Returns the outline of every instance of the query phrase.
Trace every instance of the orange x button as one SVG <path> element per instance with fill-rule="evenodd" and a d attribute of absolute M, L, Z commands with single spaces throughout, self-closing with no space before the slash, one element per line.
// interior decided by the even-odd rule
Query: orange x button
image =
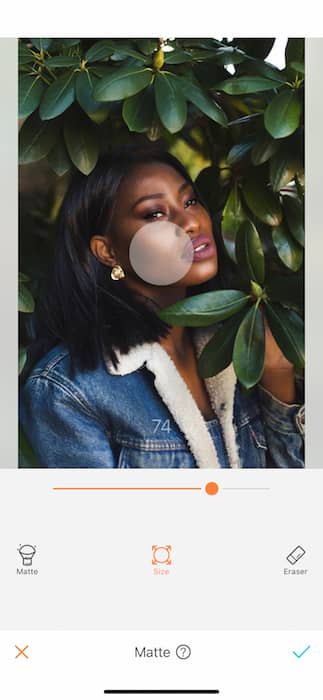
<path fill-rule="evenodd" d="M 27 648 L 28 650 L 29 645 L 27 645 L 22 649 L 20 649 L 16 644 L 15 646 L 18 651 L 18 654 L 15 656 L 16 660 L 19 656 L 23 655 L 27 660 L 29 658 L 27 654 L 25 652 Z"/>

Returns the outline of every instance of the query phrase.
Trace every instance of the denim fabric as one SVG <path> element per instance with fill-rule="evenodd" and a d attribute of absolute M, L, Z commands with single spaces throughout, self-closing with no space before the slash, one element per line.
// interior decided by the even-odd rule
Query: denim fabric
<path fill-rule="evenodd" d="M 35 452 L 40 466 L 52 468 L 197 468 L 196 462 L 185 437 L 154 386 L 154 375 L 144 366 L 124 376 L 109 374 L 103 360 L 94 371 L 77 371 L 74 377 L 70 376 L 69 354 L 63 345 L 58 345 L 39 361 L 22 387 L 20 395 L 20 420 Z M 303 452 L 303 412 L 300 395 L 296 404 L 289 405 L 277 400 L 267 391 L 260 387 L 245 394 L 237 383 L 234 401 L 234 423 L 241 464 L 244 468 L 261 468 L 270 467 L 293 468 L 304 467 Z M 208 427 L 217 448 L 222 468 L 230 467 L 219 422 L 215 419 Z"/>
<path fill-rule="evenodd" d="M 213 441 L 216 446 L 217 452 L 220 457 L 220 460 L 222 468 L 229 468 L 228 457 L 226 450 L 220 423 L 217 418 L 206 422 L 207 427 Z"/>

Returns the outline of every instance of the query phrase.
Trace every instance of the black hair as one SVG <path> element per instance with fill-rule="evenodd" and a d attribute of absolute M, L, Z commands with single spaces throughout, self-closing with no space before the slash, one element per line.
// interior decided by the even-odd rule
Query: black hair
<path fill-rule="evenodd" d="M 181 174 L 196 189 L 195 185 L 183 165 L 172 154 L 153 145 L 142 146 L 125 145 L 101 157 L 92 172 L 87 177 L 77 171 L 64 198 L 58 219 L 58 226 L 52 271 L 47 293 L 39 311 L 39 339 L 29 348 L 29 360 L 22 377 L 23 381 L 37 358 L 58 343 L 64 342 L 70 353 L 72 372 L 76 369 L 96 369 L 103 351 L 116 366 L 115 348 L 126 354 L 132 347 L 147 342 L 157 341 L 168 334 L 170 326 L 161 320 L 153 308 L 123 284 L 111 280 L 109 268 L 95 257 L 90 248 L 90 240 L 94 233 L 104 235 L 108 230 L 117 193 L 124 178 L 139 164 L 157 162 L 168 164 Z M 210 290 L 210 284 L 189 289 L 190 294 Z M 202 205 L 208 208 L 197 192 Z"/>

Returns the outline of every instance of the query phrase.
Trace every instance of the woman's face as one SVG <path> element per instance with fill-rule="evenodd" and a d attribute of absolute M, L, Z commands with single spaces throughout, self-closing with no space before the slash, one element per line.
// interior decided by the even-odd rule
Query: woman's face
<path fill-rule="evenodd" d="M 180 173 L 167 164 L 156 162 L 138 165 L 124 180 L 119 190 L 109 233 L 106 239 L 106 248 L 97 247 L 92 238 L 91 245 L 92 251 L 104 262 L 121 265 L 126 275 L 122 283 L 148 296 L 152 293 L 153 284 L 139 276 L 131 263 L 129 256 L 130 245 L 136 234 L 147 232 L 152 241 L 152 250 L 149 250 L 149 236 L 141 240 L 147 240 L 147 262 L 153 254 L 153 234 L 155 229 L 156 234 L 155 240 L 162 244 L 159 232 L 166 231 L 168 259 L 178 254 L 178 246 L 182 245 L 181 241 L 188 241 L 192 260 L 186 267 L 184 276 L 168 285 L 168 291 L 172 288 L 185 288 L 203 283 L 216 275 L 218 265 L 216 248 L 213 236 L 212 224 L 209 214 L 197 198 L 191 184 L 186 181 Z M 174 237 L 174 245 L 169 245 L 168 230 L 177 231 L 176 235 L 183 237 L 177 242 Z M 158 226 L 154 229 L 154 222 L 169 222 L 177 227 Z M 164 288 L 160 287 L 158 293 L 157 298 L 162 298 Z M 156 254 L 157 259 L 166 260 L 161 249 L 159 258 Z"/>

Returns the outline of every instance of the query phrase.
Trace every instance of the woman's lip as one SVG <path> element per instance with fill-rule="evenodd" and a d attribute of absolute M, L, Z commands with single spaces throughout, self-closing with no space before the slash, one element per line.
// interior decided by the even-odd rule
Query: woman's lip
<path fill-rule="evenodd" d="M 215 246 L 213 241 L 208 235 L 202 234 L 190 240 L 193 247 L 193 262 L 201 261 L 213 257 L 215 254 Z"/>
<path fill-rule="evenodd" d="M 204 234 L 200 234 L 194 238 L 190 239 L 185 246 L 183 251 L 182 258 L 189 260 L 192 262 L 203 260 L 214 256 L 216 251 L 214 242 L 208 235 Z"/>
<path fill-rule="evenodd" d="M 210 237 L 205 234 L 201 234 L 191 239 L 191 243 L 193 247 L 194 250 L 198 247 L 205 244 L 211 244 L 212 242 L 210 238 Z"/>

